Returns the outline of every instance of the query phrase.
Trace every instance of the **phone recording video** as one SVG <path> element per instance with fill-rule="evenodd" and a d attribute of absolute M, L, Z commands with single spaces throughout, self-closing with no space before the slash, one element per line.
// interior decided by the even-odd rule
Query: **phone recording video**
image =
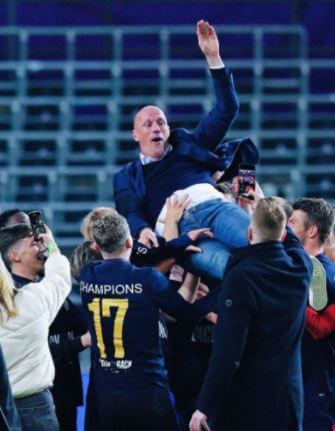
<path fill-rule="evenodd" d="M 46 229 L 45 225 L 41 211 L 33 211 L 29 213 L 28 213 L 34 237 L 38 238 L 40 234 L 45 233 L 46 233 Z"/>
<path fill-rule="evenodd" d="M 255 172 L 255 165 L 251 164 L 241 164 L 239 165 L 238 176 L 238 195 L 241 196 L 248 196 L 249 192 L 254 192 L 256 187 Z"/>

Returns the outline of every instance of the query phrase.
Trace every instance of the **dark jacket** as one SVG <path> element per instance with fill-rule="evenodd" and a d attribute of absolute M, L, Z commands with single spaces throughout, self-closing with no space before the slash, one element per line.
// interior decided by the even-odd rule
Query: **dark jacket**
<path fill-rule="evenodd" d="M 7 371 L 0 344 L 0 430 L 5 431 L 21 431 L 21 424 L 19 416 L 13 399 Z"/>
<path fill-rule="evenodd" d="M 57 410 L 66 409 L 71 406 L 79 406 L 83 404 L 83 393 L 81 375 L 78 353 L 84 349 L 80 336 L 88 331 L 88 325 L 84 315 L 80 309 L 73 304 L 71 300 L 67 298 L 49 329 L 49 343 L 50 349 L 55 365 L 55 377 L 54 384 L 52 391 Z"/>
<path fill-rule="evenodd" d="M 316 430 L 320 431 L 330 429 L 335 422 L 335 333 L 333 332 L 323 338 L 318 339 L 314 339 L 311 335 L 308 330 L 305 330 L 302 342 L 302 364 L 304 388 L 304 405 L 305 409 L 304 422 L 304 431 Z M 327 281 L 327 287 L 328 305 L 335 303 L 335 264 L 328 259 L 323 253 L 315 256 L 325 268 Z M 323 311 L 318 311 L 321 316 Z"/>
<path fill-rule="evenodd" d="M 198 399 L 197 408 L 212 419 L 217 412 L 219 417 L 215 419 L 211 430 L 238 431 L 246 430 L 261 431 L 297 431 L 301 429 L 303 411 L 301 365 L 300 350 L 309 284 L 312 272 L 310 259 L 292 232 L 288 232 L 287 238 L 284 244 L 276 241 L 271 241 L 248 246 L 240 249 L 231 261 L 227 271 L 218 305 L 218 322 L 215 332 L 214 344 L 207 375 Z"/>
<path fill-rule="evenodd" d="M 252 154 L 252 159 L 242 157 L 244 162 L 254 163 L 258 162 L 258 153 L 256 148 L 250 140 L 236 140 L 231 143 L 222 144 L 222 140 L 233 121 L 238 111 L 238 102 L 231 74 L 224 69 L 219 70 L 211 70 L 216 98 L 216 103 L 208 115 L 204 117 L 195 130 L 191 132 L 184 129 L 173 129 L 169 138 L 169 144 L 173 147 L 172 151 L 196 161 L 204 165 L 204 169 L 212 171 L 227 169 L 231 164 L 237 151 L 242 151 L 245 146 L 240 144 L 243 141 Z M 150 225 L 143 204 L 143 199 L 145 195 L 145 185 L 141 162 L 139 158 L 129 163 L 114 176 L 114 194 L 116 209 L 127 219 L 134 237 L 145 227 Z M 214 152 L 220 143 L 219 156 Z"/>

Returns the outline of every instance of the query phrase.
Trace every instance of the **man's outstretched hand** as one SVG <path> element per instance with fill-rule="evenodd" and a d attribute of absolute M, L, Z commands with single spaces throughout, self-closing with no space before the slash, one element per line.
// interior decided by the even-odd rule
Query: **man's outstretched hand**
<path fill-rule="evenodd" d="M 143 244 L 148 248 L 157 247 L 159 246 L 157 238 L 154 232 L 149 228 L 144 228 L 140 233 L 140 235 L 138 239 L 139 242 Z"/>
<path fill-rule="evenodd" d="M 209 65 L 209 67 L 217 67 L 224 66 L 223 62 L 220 56 L 219 41 L 213 26 L 212 26 L 206 21 L 202 20 L 197 23 L 197 29 L 198 43 L 200 48 L 204 54 Z"/>
<path fill-rule="evenodd" d="M 187 234 L 192 241 L 195 241 L 200 238 L 207 238 L 205 237 L 213 238 L 214 236 L 212 232 L 211 233 L 210 228 L 202 228 L 194 230 L 188 232 Z M 197 253 L 201 253 L 202 249 L 201 248 L 194 245 L 189 245 L 186 249 L 186 251 L 196 252 Z"/>

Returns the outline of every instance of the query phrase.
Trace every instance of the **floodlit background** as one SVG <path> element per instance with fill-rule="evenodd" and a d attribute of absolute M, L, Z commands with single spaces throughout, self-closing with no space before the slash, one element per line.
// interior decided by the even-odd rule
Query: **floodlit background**
<path fill-rule="evenodd" d="M 212 89 L 205 61 L 196 45 L 195 22 L 203 18 L 214 24 L 218 32 L 226 65 L 233 71 L 240 101 L 240 113 L 226 138 L 250 136 L 260 149 L 261 162 L 256 173 L 266 192 L 292 199 L 301 196 L 318 196 L 334 201 L 335 157 L 334 147 L 335 137 L 335 52 L 334 1 L 239 0 L 136 0 L 0 0 L 0 209 L 19 207 L 25 210 L 42 209 L 61 246 L 69 253 L 80 241 L 79 226 L 84 215 L 94 206 L 113 204 L 112 178 L 115 171 L 138 154 L 131 137 L 132 118 L 135 111 L 144 104 L 158 104 L 167 111 L 171 126 L 193 128 L 212 105 Z"/>

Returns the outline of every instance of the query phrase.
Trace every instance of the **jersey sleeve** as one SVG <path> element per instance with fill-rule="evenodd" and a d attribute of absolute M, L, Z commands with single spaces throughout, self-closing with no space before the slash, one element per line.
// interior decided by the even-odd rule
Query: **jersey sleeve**
<path fill-rule="evenodd" d="M 213 289 L 207 296 L 192 304 L 184 300 L 170 285 L 167 279 L 157 271 L 153 270 L 151 274 L 152 280 L 150 284 L 150 295 L 156 306 L 178 320 L 188 323 L 194 323 L 202 318 L 211 311 L 215 310 L 216 308 L 220 287 L 218 286 Z"/>
<path fill-rule="evenodd" d="M 330 304 L 323 310 L 319 312 L 315 310 L 308 306 L 306 310 L 306 328 L 312 337 L 317 340 L 322 339 L 332 334 L 335 330 L 335 304 Z"/>

